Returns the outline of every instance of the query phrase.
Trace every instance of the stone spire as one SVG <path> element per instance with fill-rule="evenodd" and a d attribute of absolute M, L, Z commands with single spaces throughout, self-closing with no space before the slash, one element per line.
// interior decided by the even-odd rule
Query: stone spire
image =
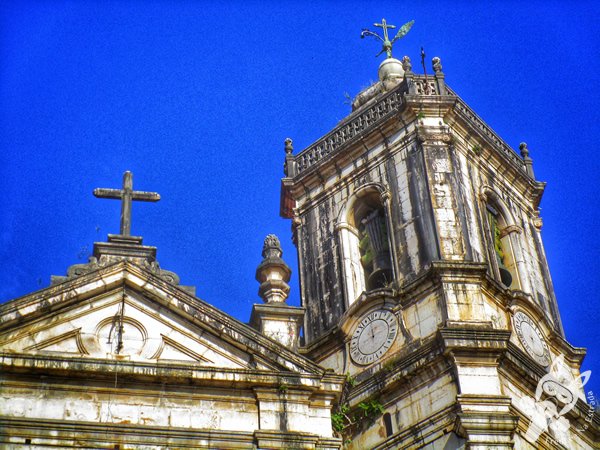
<path fill-rule="evenodd" d="M 298 339 L 304 316 L 304 308 L 289 306 L 286 302 L 290 289 L 289 282 L 291 275 L 291 270 L 282 258 L 282 251 L 279 239 L 275 235 L 271 234 L 265 238 L 262 251 L 263 260 L 256 269 L 256 279 L 260 284 L 258 294 L 266 304 L 254 304 L 250 321 L 251 325 L 268 337 L 295 351 L 298 347 Z"/>

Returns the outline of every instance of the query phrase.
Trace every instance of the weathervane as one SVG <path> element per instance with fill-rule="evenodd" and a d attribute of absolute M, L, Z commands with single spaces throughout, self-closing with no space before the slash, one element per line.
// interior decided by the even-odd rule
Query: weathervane
<path fill-rule="evenodd" d="M 361 38 L 364 38 L 366 36 L 370 36 L 374 37 L 378 39 L 382 42 L 382 50 L 375 56 L 377 57 L 384 52 L 388 53 L 387 54 L 387 58 L 392 58 L 392 47 L 395 42 L 406 35 L 414 24 L 414 20 L 409 21 L 401 27 L 395 37 L 390 41 L 388 34 L 388 29 L 394 29 L 397 27 L 394 25 L 387 24 L 386 20 L 382 18 L 382 24 L 376 23 L 373 25 L 383 29 L 383 38 L 376 33 L 371 31 L 367 29 L 363 29 L 361 33 Z"/>

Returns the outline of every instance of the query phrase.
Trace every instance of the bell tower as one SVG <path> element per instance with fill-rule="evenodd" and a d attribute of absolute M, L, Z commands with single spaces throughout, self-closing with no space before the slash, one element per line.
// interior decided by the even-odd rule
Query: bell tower
<path fill-rule="evenodd" d="M 351 113 L 316 143 L 295 154 L 291 139 L 285 140 L 285 162 L 281 193 L 281 215 L 292 220 L 293 239 L 298 251 L 301 299 L 304 310 L 305 347 L 300 350 L 320 365 L 347 376 L 346 391 L 334 414 L 333 427 L 349 448 L 496 448 L 553 448 L 552 441 L 573 448 L 591 448 L 598 437 L 598 420 L 581 432 L 586 408 L 581 385 L 573 384 L 586 350 L 572 347 L 565 339 L 540 234 L 542 224 L 539 207 L 545 184 L 535 179 L 527 145 L 523 142 L 515 153 L 446 83 L 440 58 L 432 58 L 432 74 L 416 74 L 407 55 L 401 61 L 392 57 L 392 45 L 409 31 L 412 21 L 402 27 L 392 40 L 387 31 L 395 27 L 382 20 L 383 37 L 367 29 L 361 35 L 380 39 L 387 57 L 379 67 L 379 81 L 354 97 Z M 563 413 L 547 421 L 536 388 L 548 375 L 573 394 L 570 408 L 562 408 Z"/>

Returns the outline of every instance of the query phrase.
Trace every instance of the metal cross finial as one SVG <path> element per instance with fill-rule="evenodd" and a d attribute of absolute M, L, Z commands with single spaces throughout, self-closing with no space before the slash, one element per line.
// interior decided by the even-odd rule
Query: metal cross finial
<path fill-rule="evenodd" d="M 122 189 L 116 189 L 100 188 L 94 189 L 93 193 L 96 198 L 121 199 L 121 213 L 120 234 L 124 236 L 130 236 L 131 226 L 131 206 L 133 200 L 151 202 L 156 202 L 160 200 L 160 195 L 155 192 L 133 191 L 133 176 L 131 172 L 126 171 L 123 176 L 123 185 Z"/>
<path fill-rule="evenodd" d="M 366 36 L 370 36 L 374 37 L 378 39 L 382 42 L 382 49 L 376 56 L 377 58 L 381 53 L 386 52 L 388 58 L 392 58 L 392 47 L 395 42 L 406 35 L 414 24 L 414 20 L 407 23 L 402 26 L 394 38 L 390 41 L 388 33 L 388 29 L 394 29 L 397 27 L 395 25 L 387 24 L 386 20 L 382 18 L 382 23 L 375 23 L 374 26 L 378 27 L 383 29 L 383 38 L 376 33 L 371 31 L 367 29 L 363 29 L 361 33 L 361 38 L 364 38 Z"/>
<path fill-rule="evenodd" d="M 384 40 L 387 41 L 389 41 L 388 32 L 388 28 L 390 29 L 394 29 L 397 27 L 394 25 L 388 25 L 385 19 L 383 18 L 381 24 L 375 23 L 374 26 L 379 27 L 383 29 L 384 36 Z"/>

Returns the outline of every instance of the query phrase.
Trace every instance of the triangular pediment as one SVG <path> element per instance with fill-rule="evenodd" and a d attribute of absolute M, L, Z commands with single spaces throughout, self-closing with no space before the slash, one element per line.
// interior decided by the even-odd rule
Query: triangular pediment
<path fill-rule="evenodd" d="M 4 304 L 0 308 L 0 342 L 3 353 L 68 357 L 126 361 L 144 363 L 183 363 L 209 369 L 280 371 L 318 374 L 324 372 L 319 366 L 262 335 L 256 330 L 227 315 L 216 308 L 129 262 L 121 262 Z"/>

